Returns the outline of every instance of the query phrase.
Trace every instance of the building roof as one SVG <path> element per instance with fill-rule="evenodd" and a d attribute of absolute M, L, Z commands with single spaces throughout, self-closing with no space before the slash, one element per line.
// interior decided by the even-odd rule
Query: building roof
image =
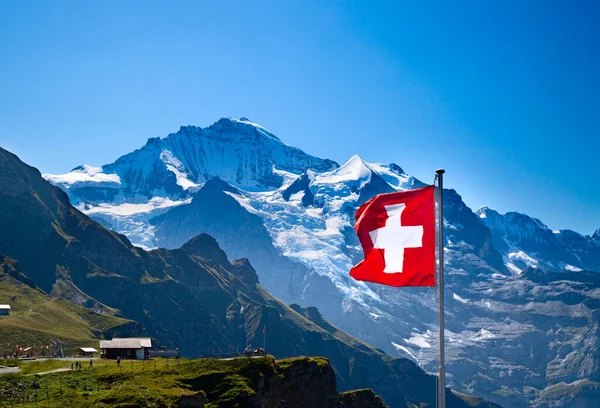
<path fill-rule="evenodd" d="M 99 351 L 94 348 L 88 347 L 81 347 L 76 350 L 79 351 L 86 353 L 96 353 Z"/>
<path fill-rule="evenodd" d="M 145 348 L 151 348 L 152 346 L 152 339 L 150 338 L 141 337 L 139 338 L 133 338 L 141 341 L 141 346 Z"/>
<path fill-rule="evenodd" d="M 4 304 L 0 304 L 0 310 L 11 310 L 11 306 L 9 305 Z"/>
<path fill-rule="evenodd" d="M 100 349 L 131 349 L 150 348 L 152 347 L 150 338 L 117 338 L 110 340 L 100 340 Z"/>

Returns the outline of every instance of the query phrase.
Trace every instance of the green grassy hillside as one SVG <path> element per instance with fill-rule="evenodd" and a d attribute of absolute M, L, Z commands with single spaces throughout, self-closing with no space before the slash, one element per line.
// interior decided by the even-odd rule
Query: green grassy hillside
<path fill-rule="evenodd" d="M 38 170 L 24 164 L 14 155 L 0 148 L 0 231 L 8 231 L 0 240 L 0 253 L 17 261 L 19 268 L 13 263 L 4 273 L 11 276 L 18 290 L 9 289 L 4 296 L 12 296 L 7 301 L 16 305 L 15 314 L 0 326 L 14 342 L 26 340 L 36 344 L 50 336 L 57 336 L 74 344 L 127 326 L 111 320 L 114 313 L 141 324 L 150 335 L 169 348 L 179 347 L 183 356 L 195 357 L 231 353 L 250 345 L 261 346 L 266 339 L 267 351 L 280 358 L 304 355 L 325 355 L 331 362 L 341 391 L 370 387 L 390 406 L 401 408 L 408 404 L 430 406 L 435 404 L 436 377 L 427 374 L 411 361 L 386 355 L 331 325 L 314 309 L 291 308 L 272 296 L 260 286 L 256 272 L 247 260 L 229 261 L 214 238 L 200 233 L 178 249 L 145 251 L 132 245 L 127 238 L 105 228 L 71 206 L 67 195 L 44 180 Z M 26 292 L 35 285 L 63 301 L 41 298 L 29 304 Z M 447 390 L 447 407 L 452 408 L 467 408 L 465 401 Z M 62 312 L 71 317 L 56 317 Z M 98 316 L 100 310 L 108 316 Z M 266 338 L 261 334 L 266 327 Z M 129 334 L 119 333 L 122 338 Z"/>
<path fill-rule="evenodd" d="M 66 354 L 70 353 L 73 348 L 84 346 L 98 347 L 98 338 L 102 338 L 105 332 L 116 331 L 133 323 L 129 320 L 97 313 L 89 309 L 75 305 L 64 300 L 49 296 L 39 289 L 31 287 L 18 279 L 19 275 L 16 262 L 8 258 L 0 257 L 0 303 L 7 303 L 11 305 L 12 309 L 9 316 L 0 316 L 0 355 L 7 351 L 12 350 L 14 345 L 33 346 L 50 345 L 50 338 L 57 338 L 63 341 Z"/>
<path fill-rule="evenodd" d="M 297 407 L 309 406 L 314 407 L 333 408 L 339 400 L 333 369 L 325 358 L 305 358 L 276 361 L 271 357 L 249 359 L 219 360 L 210 359 L 190 360 L 125 361 L 119 366 L 113 361 L 98 361 L 93 368 L 38 376 L 27 376 L 17 375 L 0 377 L 0 406 L 43 407 L 175 407 L 181 406 L 214 408 L 278 406 Z"/>

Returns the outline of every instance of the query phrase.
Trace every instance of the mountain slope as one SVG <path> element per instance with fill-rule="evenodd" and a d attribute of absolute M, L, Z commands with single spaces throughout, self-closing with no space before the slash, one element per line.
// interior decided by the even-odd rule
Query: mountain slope
<path fill-rule="evenodd" d="M 33 259 L 37 262 L 22 262 L 22 272 L 28 279 L 41 280 L 48 289 L 62 283 L 61 297 L 76 292 L 82 296 L 69 298 L 96 307 L 103 305 L 143 324 L 149 335 L 155 336 L 162 344 L 172 347 L 179 346 L 184 355 L 198 356 L 215 350 L 226 352 L 232 348 L 240 350 L 250 343 L 261 344 L 261 330 L 266 327 L 269 352 L 278 356 L 323 354 L 332 361 L 341 390 L 371 387 L 391 406 L 402 407 L 408 404 L 434 404 L 435 378 L 426 374 L 409 360 L 390 357 L 346 334 L 327 331 L 268 294 L 259 284 L 256 273 L 247 260 L 230 262 L 211 236 L 198 235 L 177 250 L 160 249 L 149 252 L 133 247 L 127 239 L 104 228 L 69 205 L 66 195 L 59 189 L 44 181 L 38 171 L 26 165 L 9 152 L 0 148 L 0 228 L 11 231 L 0 243 L 0 252 L 18 260 Z M 466 407 L 467 403 L 448 391 L 449 407 Z"/>
<path fill-rule="evenodd" d="M 46 175 L 47 179 L 69 192 L 74 203 L 91 203 L 159 196 L 167 197 L 186 197 L 204 182 L 214 177 L 218 177 L 236 185 L 253 188 L 275 188 L 281 186 L 284 178 L 278 173 L 282 171 L 298 174 L 307 169 L 322 171 L 338 167 L 335 162 L 310 156 L 298 149 L 286 145 L 266 129 L 246 119 L 224 118 L 206 128 L 183 126 L 179 131 L 164 138 L 151 138 L 144 147 L 120 158 L 115 162 L 102 167 L 81 166 L 66 175 Z"/>
<path fill-rule="evenodd" d="M 517 212 L 509 212 L 505 214 L 501 214 L 487 207 L 483 207 L 478 210 L 477 214 L 483 222 L 492 232 L 494 246 L 503 254 L 504 262 L 513 273 L 517 273 L 529 266 L 538 266 L 553 270 L 566 270 L 575 271 L 584 269 L 593 270 L 600 270 L 600 244 L 592 237 L 584 236 L 571 230 L 552 231 L 539 220 Z"/>
<path fill-rule="evenodd" d="M 0 254 L 0 301 L 10 304 L 12 308 L 10 316 L 0 316 L 0 337 L 3 341 L 0 345 L 0 353 L 14 351 L 14 347 L 18 344 L 24 346 L 38 346 L 50 344 L 50 339 L 58 338 L 63 342 L 65 350 L 85 346 L 97 347 L 97 338 L 109 338 L 113 336 L 137 336 L 143 333 L 142 328 L 134 322 L 107 314 L 101 314 L 61 299 L 49 296 L 42 291 L 34 287 L 33 281 L 21 273 L 17 262 Z"/>
<path fill-rule="evenodd" d="M 432 373 L 437 369 L 437 297 L 433 290 L 418 288 L 395 289 L 353 281 L 348 275 L 349 268 L 363 258 L 353 227 L 354 212 L 359 205 L 376 194 L 415 188 L 424 184 L 393 163 L 369 163 L 355 156 L 341 166 L 325 170 L 299 166 L 291 171 L 273 170 L 280 178 L 280 186 L 262 184 L 258 178 L 244 186 L 229 175 L 223 173 L 220 183 L 199 183 L 182 197 L 180 192 L 168 193 L 162 187 L 147 199 L 143 188 L 136 197 L 92 202 L 80 206 L 86 213 L 127 236 L 138 246 L 176 248 L 198 233 L 205 232 L 218 235 L 218 240 L 229 253 L 250 259 L 266 289 L 280 298 L 304 307 L 315 306 L 333 325 L 390 354 L 411 358 Z M 509 397 L 511 406 L 522 407 L 541 403 L 533 394 L 570 378 L 565 370 L 564 379 L 550 362 L 565 357 L 551 352 L 544 358 L 529 350 L 552 350 L 578 343 L 578 339 L 589 335 L 587 318 L 563 296 L 548 305 L 547 299 L 568 290 L 575 299 L 594 298 L 599 292 L 572 281 L 562 286 L 541 287 L 517 275 L 528 265 L 537 265 L 553 270 L 595 269 L 598 259 L 593 249 L 600 240 L 600 232 L 590 239 L 565 232 L 555 233 L 530 217 L 514 214 L 499 230 L 471 210 L 455 190 L 444 190 L 446 298 L 449 382 L 460 391 L 476 394 L 503 403 Z M 241 139 L 252 124 L 238 121 L 235 128 L 224 131 L 222 138 Z M 599 364 L 589 354 L 598 349 L 597 337 L 591 335 L 583 357 L 595 369 Z M 208 152 L 201 143 L 185 146 L 203 158 L 219 155 L 218 149 Z M 86 201 L 84 197 L 67 190 L 75 202 Z M 146 163 L 132 161 L 130 165 L 142 170 Z M 217 164 L 211 175 L 220 175 L 220 168 Z M 530 288 L 533 295 L 523 292 L 522 287 Z M 243 172 L 245 176 L 259 177 L 249 172 Z M 576 279 L 570 273 L 564 279 Z M 587 379 L 581 371 L 578 378 Z"/>

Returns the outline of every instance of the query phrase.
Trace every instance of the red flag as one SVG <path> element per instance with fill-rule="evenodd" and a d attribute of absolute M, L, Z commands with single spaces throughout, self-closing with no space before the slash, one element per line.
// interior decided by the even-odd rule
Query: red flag
<path fill-rule="evenodd" d="M 434 185 L 423 188 L 402 192 L 378 195 L 361 206 L 355 214 L 356 222 L 355 228 L 364 252 L 364 260 L 351 269 L 350 274 L 354 279 L 394 286 L 435 286 L 435 214 Z"/>

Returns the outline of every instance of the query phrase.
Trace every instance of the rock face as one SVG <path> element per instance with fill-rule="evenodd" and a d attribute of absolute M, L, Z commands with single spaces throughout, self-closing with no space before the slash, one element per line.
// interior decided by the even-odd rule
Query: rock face
<path fill-rule="evenodd" d="M 407 356 L 432 373 L 437 370 L 437 300 L 432 290 L 415 288 L 395 289 L 356 282 L 348 277 L 348 269 L 363 258 L 353 227 L 355 208 L 376 194 L 415 188 L 425 185 L 394 164 L 369 163 L 355 155 L 340 167 L 322 159 L 314 161 L 299 153 L 279 154 L 283 144 L 247 121 L 221 120 L 210 131 L 183 130 L 165 139 L 154 139 L 145 147 L 115 162 L 129 170 L 116 173 L 88 166 L 64 176 L 46 176 L 49 180 L 62 186 L 83 211 L 109 227 L 124 234 L 137 245 L 175 249 L 202 232 L 214 235 L 230 257 L 248 259 L 256 267 L 263 286 L 287 303 L 295 303 L 304 308 L 315 305 L 331 324 L 392 355 Z M 446 273 L 446 313 L 449 346 L 448 379 L 454 388 L 518 407 L 543 404 L 539 393 L 564 381 L 572 381 L 571 371 L 555 369 L 569 354 L 565 352 L 583 338 L 590 338 L 582 358 L 592 367 L 599 367 L 591 350 L 598 350 L 597 336 L 587 326 L 598 309 L 596 288 L 580 285 L 573 274 L 579 270 L 598 270 L 600 231 L 589 238 L 570 231 L 551 231 L 541 221 L 518 213 L 500 214 L 486 207 L 474 214 L 455 190 L 444 190 Z M 528 265 L 563 272 L 568 283 L 541 285 L 519 275 Z M 243 147 L 234 153 L 236 163 L 249 163 L 230 171 L 220 163 L 221 147 L 239 145 Z M 200 168 L 190 156 L 207 157 L 200 178 L 177 169 Z M 147 159 L 144 152 L 159 151 L 152 144 L 163 146 L 174 155 Z M 79 194 L 72 180 L 98 187 Z M 187 140 L 184 151 L 170 145 L 171 140 Z M 156 168 L 167 168 L 168 175 L 147 177 Z M 585 371 L 578 371 L 578 380 L 589 380 Z M 112 186 L 117 190 L 112 199 L 106 191 Z M 131 181 L 124 188 L 121 175 Z M 202 183 L 214 176 L 221 181 Z M 574 299 L 587 300 L 585 308 Z M 538 354 L 539 349 L 548 351 L 545 357 Z M 116 174 L 122 187 L 116 187 Z"/>
<path fill-rule="evenodd" d="M 343 407 L 346 408 L 386 408 L 386 407 L 380 397 L 377 396 L 372 390 L 368 389 L 362 389 L 347 392 L 340 394 L 340 399 Z"/>
<path fill-rule="evenodd" d="M 492 232 L 494 246 L 502 253 L 506 266 L 514 273 L 518 273 L 529 266 L 535 266 L 553 270 L 565 270 L 576 271 L 585 269 L 590 270 L 600 270 L 600 245 L 593 237 L 585 236 L 569 230 L 552 231 L 539 220 L 520 213 L 512 212 L 501 214 L 487 207 L 483 207 L 476 212 L 483 222 Z"/>
<path fill-rule="evenodd" d="M 0 254 L 19 262 L 24 281 L 70 301 L 107 307 L 119 315 L 141 323 L 149 334 L 168 347 L 179 347 L 184 356 L 194 356 L 218 354 L 266 341 L 269 352 L 277 356 L 324 355 L 332 362 L 340 389 L 373 388 L 391 407 L 403 407 L 409 404 L 433 404 L 435 379 L 406 359 L 391 357 L 332 326 L 314 311 L 299 313 L 273 297 L 262 288 L 251 265 L 245 260 L 230 262 L 213 237 L 202 235 L 194 237 L 179 249 L 159 249 L 148 252 L 132 245 L 127 238 L 103 227 L 70 205 L 67 195 L 43 179 L 37 170 L 23 163 L 14 155 L 0 148 L 0 231 L 11 231 L 0 238 Z M 448 407 L 467 407 L 466 403 L 448 390 Z M 291 371 L 299 376 L 310 375 L 301 364 Z M 312 322 L 305 314 L 314 317 L 317 323 Z M 266 328 L 266 338 L 261 332 Z"/>
<path fill-rule="evenodd" d="M 115 162 L 99 168 L 88 166 L 79 166 L 66 175 L 45 175 L 48 179 L 68 191 L 74 203 L 95 203 L 119 200 L 138 200 L 142 197 L 148 199 L 157 195 L 173 197 L 186 197 L 202 184 L 215 176 L 239 186 L 250 188 L 276 188 L 281 186 L 284 179 L 277 171 L 299 174 L 308 169 L 324 171 L 338 167 L 335 162 L 311 156 L 296 148 L 285 145 L 277 137 L 261 126 L 244 119 L 223 118 L 205 129 L 193 126 L 182 126 L 179 131 L 164 138 L 151 138 L 144 147 L 120 158 Z"/>
<path fill-rule="evenodd" d="M 270 356 L 262 361 L 251 362 L 249 367 L 243 365 L 235 375 L 218 372 L 214 372 L 180 380 L 188 387 L 198 391 L 194 395 L 182 397 L 179 406 L 189 408 L 205 407 L 208 403 L 212 406 L 259 408 L 371 408 L 385 408 L 381 399 L 371 390 L 366 389 L 338 394 L 334 369 L 326 359 L 318 357 L 313 358 L 303 357 L 276 361 Z"/>
<path fill-rule="evenodd" d="M 319 359 L 300 358 L 279 362 L 275 367 L 275 372 L 279 374 L 260 381 L 256 390 L 260 400 L 260 407 L 291 407 L 340 408 L 340 397 L 337 390 L 335 374 L 332 367 L 327 361 Z"/>

